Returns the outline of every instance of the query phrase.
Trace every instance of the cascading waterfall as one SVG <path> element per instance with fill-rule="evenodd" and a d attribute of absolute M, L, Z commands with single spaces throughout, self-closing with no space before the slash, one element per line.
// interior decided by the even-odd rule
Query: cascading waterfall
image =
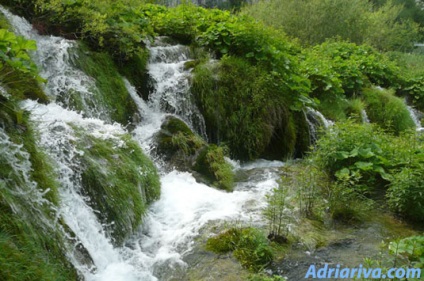
<path fill-rule="evenodd" d="M 305 113 L 306 117 L 306 118 L 309 128 L 310 139 L 310 143 L 313 144 L 317 141 L 318 137 L 319 128 L 322 127 L 326 129 L 333 125 L 333 122 L 325 118 L 325 116 L 320 112 L 312 108 L 308 107 L 307 108 Z"/>
<path fill-rule="evenodd" d="M 40 71 L 40 76 L 46 79 L 47 83 L 44 86 L 44 90 L 51 100 L 66 108 L 74 109 L 74 99 L 77 94 L 83 116 L 98 118 L 111 123 L 110 114 L 101 101 L 101 94 L 97 88 L 93 79 L 80 70 L 76 68 L 70 63 L 72 59 L 79 59 L 71 57 L 70 50 L 77 47 L 77 42 L 60 37 L 52 36 L 43 36 L 34 31 L 30 23 L 23 18 L 14 15 L 4 8 L 0 6 L 0 10 L 7 18 L 15 30 L 16 33 L 27 38 L 37 42 L 37 51 L 32 56 Z"/>
<path fill-rule="evenodd" d="M 171 113 L 178 116 L 183 120 L 196 132 L 203 137 L 206 138 L 205 122 L 202 116 L 192 100 L 189 81 L 190 71 L 186 69 L 185 64 L 192 60 L 189 47 L 182 45 L 174 45 L 167 43 L 167 37 L 158 37 L 153 45 L 149 46 L 150 56 L 148 67 L 148 71 L 154 91 L 149 96 L 148 105 L 154 112 Z"/>
<path fill-rule="evenodd" d="M 411 118 L 415 124 L 416 126 L 416 130 L 421 132 L 422 130 L 423 132 L 424 128 L 422 126 L 418 116 L 419 112 L 415 110 L 415 109 L 410 106 L 407 106 L 407 108 L 410 114 Z"/>
<path fill-rule="evenodd" d="M 96 138 L 112 140 L 116 146 L 121 145 L 119 136 L 128 133 L 127 129 L 111 122 L 109 115 L 93 94 L 94 81 L 82 72 L 72 67 L 68 51 L 77 43 L 59 37 L 38 35 L 24 19 L 14 16 L 1 8 L 17 31 L 25 37 L 36 40 L 39 50 L 33 56 L 41 71 L 41 75 L 48 80 L 45 90 L 54 101 L 46 106 L 33 101 L 25 101 L 22 105 L 25 110 L 29 111 L 40 137 L 40 144 L 54 162 L 58 173 L 60 204 L 57 213 L 75 234 L 77 243 L 85 248 L 93 261 L 93 265 L 85 264 L 69 253 L 68 256 L 85 280 L 102 281 L 113 280 L 138 281 L 165 280 L 171 277 L 176 266 L 185 267 L 184 257 L 193 247 L 193 240 L 207 223 L 216 220 L 234 220 L 247 221 L 256 224 L 261 222 L 260 213 L 265 204 L 264 195 L 277 186 L 278 168 L 284 163 L 264 161 L 238 167 L 238 169 L 251 173 L 246 180 L 238 183 L 233 193 L 226 193 L 196 182 L 191 173 L 174 171 L 168 172 L 161 171 L 162 197 L 152 205 L 145 218 L 143 226 L 121 247 L 114 247 L 109 235 L 96 216 L 96 211 L 89 206 L 89 198 L 82 195 L 81 170 L 78 159 L 83 152 L 75 146 L 79 141 L 76 130 Z M 161 43 L 150 47 L 152 55 L 148 70 L 153 82 L 155 90 L 147 102 L 139 97 L 132 86 L 126 81 L 130 94 L 138 106 L 143 119 L 132 133 L 134 138 L 147 153 L 153 144 L 152 137 L 159 129 L 166 114 L 175 114 L 185 121 L 199 134 L 205 136 L 204 120 L 190 99 L 187 76 L 190 72 L 184 69 L 184 64 L 189 58 L 188 48 L 181 46 Z M 67 102 L 67 96 L 74 91 L 87 103 L 83 112 L 76 112 Z"/>
<path fill-rule="evenodd" d="M 192 248 L 193 240 L 200 230 L 208 221 L 230 219 L 260 221 L 259 214 L 265 203 L 257 198 L 264 198 L 265 194 L 277 185 L 278 169 L 283 163 L 264 161 L 238 168 L 248 170 L 263 167 L 264 173 L 258 176 L 250 178 L 248 182 L 239 183 L 233 193 L 228 193 L 211 188 L 203 184 L 197 183 L 191 173 L 172 171 L 168 173 L 164 172 L 161 179 L 162 187 L 162 197 L 158 202 L 154 203 L 146 219 L 139 236 L 134 237 L 131 244 L 134 249 L 136 262 L 149 263 L 152 270 L 161 280 L 173 274 L 168 272 L 170 266 L 185 266 L 183 258 Z M 164 38 L 160 38 L 159 44 L 150 48 L 151 54 L 151 59 L 148 67 L 149 73 L 155 84 L 155 89 L 147 102 L 138 96 L 134 88 L 126 81 L 127 88 L 138 106 L 143 120 L 133 132 L 134 136 L 148 153 L 154 145 L 153 135 L 158 132 L 166 115 L 171 113 L 176 115 L 187 122 L 190 127 L 197 128 L 197 133 L 204 134 L 204 120 L 189 98 L 189 91 L 187 78 L 188 72 L 184 70 L 184 64 L 190 51 L 184 46 L 163 44 Z M 200 122 L 200 127 L 191 122 Z M 250 204 L 246 202 L 257 202 Z"/>
<path fill-rule="evenodd" d="M 370 123 L 370 122 L 369 118 L 365 109 L 361 110 L 361 118 L 363 123 Z"/>

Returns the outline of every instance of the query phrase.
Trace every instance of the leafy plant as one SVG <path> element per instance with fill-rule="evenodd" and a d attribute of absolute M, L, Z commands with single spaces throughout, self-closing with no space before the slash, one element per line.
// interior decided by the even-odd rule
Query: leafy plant
<path fill-rule="evenodd" d="M 38 49 L 34 40 L 27 40 L 20 36 L 16 36 L 13 32 L 9 32 L 8 30 L 4 29 L 0 29 L 0 69 L 1 73 L 0 76 L 3 81 L 8 75 L 11 75 L 14 71 L 29 74 L 36 78 L 40 81 L 44 80 L 38 76 L 37 67 L 32 61 L 28 53 L 30 51 Z"/>

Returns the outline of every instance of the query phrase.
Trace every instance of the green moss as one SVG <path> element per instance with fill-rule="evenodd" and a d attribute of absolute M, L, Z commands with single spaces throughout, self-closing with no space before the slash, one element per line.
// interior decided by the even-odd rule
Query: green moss
<path fill-rule="evenodd" d="M 378 124 L 384 128 L 389 129 L 398 134 L 403 131 L 414 128 L 415 124 L 411 117 L 404 101 L 399 98 L 394 96 L 393 91 L 373 88 L 363 90 L 363 97 L 366 104 L 366 110 L 370 121 Z"/>
<path fill-rule="evenodd" d="M 209 238 L 205 248 L 218 254 L 233 251 L 234 256 L 239 260 L 243 267 L 253 272 L 257 272 L 261 270 L 273 260 L 273 253 L 267 239 L 262 232 L 254 228 L 249 227 L 247 228 L 231 228 L 222 233 L 217 236 Z"/>
<path fill-rule="evenodd" d="M 83 193 L 93 199 L 90 202 L 92 208 L 99 211 L 98 214 L 100 220 L 109 226 L 113 237 L 118 245 L 141 224 L 143 215 L 146 211 L 148 204 L 159 198 L 160 192 L 160 184 L 158 175 L 152 162 L 143 153 L 137 144 L 128 136 L 123 136 L 121 140 L 125 144 L 121 145 L 115 141 L 98 139 L 90 136 L 85 136 L 81 135 L 83 142 L 81 148 L 85 154 L 81 156 Z"/>
<path fill-rule="evenodd" d="M 234 185 L 234 174 L 232 170 L 232 166 L 226 162 L 225 158 L 224 158 L 226 154 L 224 148 L 217 146 L 212 144 L 202 150 L 197 158 L 195 165 L 193 169 L 198 172 L 205 176 L 210 181 L 212 185 L 224 190 L 231 191 Z"/>
<path fill-rule="evenodd" d="M 204 117 L 208 136 L 211 141 L 215 143 L 225 142 L 228 146 L 232 157 L 247 160 L 267 155 L 279 160 L 293 153 L 296 141 L 296 134 L 289 106 L 289 98 L 276 81 L 267 71 L 259 66 L 253 66 L 246 60 L 233 57 L 224 57 L 219 63 L 198 65 L 194 70 L 194 74 L 192 91 L 195 97 L 196 102 Z M 274 152 L 267 154 L 267 150 Z"/>
<path fill-rule="evenodd" d="M 90 51 L 81 43 L 78 48 L 74 50 L 75 54 L 74 54 L 72 62 L 75 66 L 83 71 L 88 75 L 95 79 L 96 86 L 99 90 L 92 89 L 94 96 L 92 104 L 88 104 L 88 107 L 93 107 L 98 103 L 108 111 L 112 120 L 120 123 L 126 125 L 131 122 L 134 115 L 137 111 L 136 105 L 130 96 L 123 80 L 113 60 L 109 54 L 105 53 Z M 71 105 L 77 110 L 88 110 L 81 107 L 81 101 L 79 100 L 77 92 L 73 93 L 71 91 Z"/>
<path fill-rule="evenodd" d="M 120 72 L 123 76 L 129 80 L 132 85 L 134 85 L 138 92 L 143 98 L 147 100 L 150 91 L 148 87 L 148 75 L 147 66 L 149 57 L 149 53 L 146 49 L 142 49 L 131 57 L 131 59 L 129 59 L 118 61 L 115 60 L 118 66 Z"/>
<path fill-rule="evenodd" d="M 182 155 L 176 155 L 179 156 L 188 156 L 193 155 L 203 146 L 207 145 L 206 142 L 192 132 L 190 128 L 181 120 L 175 117 L 169 116 L 164 122 L 161 127 L 161 131 L 156 135 L 157 145 L 157 152 L 169 159 L 180 152 L 182 152 Z"/>
<path fill-rule="evenodd" d="M 53 171 L 52 164 L 48 158 L 37 146 L 37 136 L 28 121 L 28 116 L 20 111 L 17 100 L 13 98 L 0 101 L 0 122 L 12 142 L 22 146 L 21 151 L 28 153 L 30 163 L 23 157 L 17 154 L 15 160 L 8 159 L 5 154 L 0 154 L 0 262 L 2 266 L 0 270 L 0 280 L 64 280 L 77 280 L 77 273 L 67 258 L 65 246 L 65 238 L 61 230 L 61 220 L 53 224 L 56 218 L 52 208 L 59 205 L 57 176 Z M 45 193 L 43 197 L 46 201 L 45 203 L 33 197 L 34 193 L 32 186 L 33 181 L 37 183 L 37 189 Z M 25 179 L 24 171 L 18 172 L 20 165 L 29 169 L 29 178 Z M 9 147 L 4 147 L 0 143 L 0 151 Z M 16 164 L 10 161 L 19 161 Z"/>

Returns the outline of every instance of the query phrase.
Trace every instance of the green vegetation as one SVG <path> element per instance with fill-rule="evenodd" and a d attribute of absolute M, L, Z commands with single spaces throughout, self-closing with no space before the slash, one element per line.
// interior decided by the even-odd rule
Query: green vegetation
<path fill-rule="evenodd" d="M 355 1 L 343 0 L 331 0 L 327 1 L 313 0 L 306 1 L 284 0 L 273 0 L 271 1 L 259 1 L 242 9 L 243 14 L 252 16 L 259 20 L 284 31 L 289 35 L 300 40 L 303 45 L 314 45 L 319 44 L 330 38 L 339 38 L 359 44 L 367 43 L 381 50 L 411 50 L 419 32 L 419 24 L 408 18 L 398 19 L 403 9 L 402 5 L 396 5 L 389 1 L 377 8 L 370 1 L 362 0 Z"/>
<path fill-rule="evenodd" d="M 78 137 L 83 141 L 79 144 L 80 148 L 84 153 L 81 157 L 81 164 L 83 168 L 82 177 L 83 193 L 91 198 L 90 204 L 92 208 L 99 211 L 97 214 L 103 223 L 110 226 L 111 235 L 117 245 L 122 244 L 125 238 L 132 233 L 140 224 L 149 204 L 159 198 L 160 194 L 160 186 L 159 177 L 153 164 L 144 154 L 136 143 L 128 136 L 124 135 L 115 140 L 111 139 L 105 140 L 82 134 Z"/>
<path fill-rule="evenodd" d="M 377 123 L 383 128 L 391 130 L 398 134 L 403 131 L 413 129 L 415 128 L 415 124 L 410 115 L 404 101 L 400 98 L 394 96 L 393 91 L 384 90 L 384 89 L 373 88 L 371 89 L 365 89 L 362 94 L 366 105 L 366 111 L 371 122 Z"/>
<path fill-rule="evenodd" d="M 234 184 L 234 175 L 232 170 L 232 166 L 224 159 L 227 154 L 224 148 L 217 146 L 212 144 L 200 151 L 199 155 L 193 168 L 196 172 L 197 171 L 203 175 L 210 181 L 212 185 L 216 186 L 221 189 L 232 191 Z"/>
<path fill-rule="evenodd" d="M 239 260 L 243 267 L 251 271 L 256 272 L 261 270 L 273 260 L 273 253 L 267 239 L 262 232 L 257 229 L 249 227 L 250 228 L 231 228 L 220 234 L 214 237 L 209 238 L 205 247 L 209 250 L 219 254 L 225 253 L 233 251 L 233 255 Z"/>
<path fill-rule="evenodd" d="M 273 80 L 272 76 L 259 66 L 253 66 L 243 59 L 227 56 L 222 58 L 219 64 L 203 64 L 196 67 L 194 71 L 193 85 L 192 89 L 205 120 L 209 138 L 215 142 L 223 142 L 227 144 L 233 157 L 246 160 L 253 159 L 266 156 L 279 159 L 285 158 L 294 154 L 296 146 L 296 127 L 290 107 L 293 103 L 279 88 L 278 80 Z M 244 79 L 244 77 L 255 77 L 255 79 Z"/>
<path fill-rule="evenodd" d="M 348 122 L 343 124 L 337 124 L 317 142 L 317 147 L 310 157 L 317 165 L 328 173 L 337 184 L 342 184 L 343 190 L 352 189 L 359 195 L 366 195 L 376 199 L 382 191 L 386 194 L 388 207 L 410 220 L 422 220 L 422 207 L 423 202 L 422 183 L 419 175 L 422 171 L 424 162 L 424 147 L 420 138 L 412 131 L 395 136 L 369 124 L 360 125 Z"/>
<path fill-rule="evenodd" d="M 47 98 L 39 86 L 40 79 L 35 66 L 26 52 L 35 49 L 34 42 L 25 40 L 4 29 L 0 29 L 0 80 L 3 88 L 0 94 L 0 124 L 2 135 L 0 143 L 0 260 L 2 266 L 0 273 L 0 280 L 77 280 L 77 273 L 65 255 L 66 239 L 63 229 L 64 224 L 60 219 L 55 225 L 49 223 L 57 220 L 54 209 L 59 205 L 57 176 L 54 172 L 50 160 L 37 145 L 37 135 L 29 121 L 27 114 L 21 110 L 18 103 L 22 98 L 34 98 L 46 103 Z M 7 24 L 2 17 L 1 27 L 8 28 Z"/>
<path fill-rule="evenodd" d="M 80 111 L 86 111 L 95 110 L 96 106 L 99 106 L 110 115 L 111 120 L 126 125 L 132 122 L 137 110 L 136 106 L 133 100 L 130 96 L 122 78 L 110 55 L 104 52 L 90 52 L 88 48 L 80 43 L 77 49 L 73 50 L 75 53 L 73 56 L 72 62 L 75 66 L 94 79 L 97 89 L 91 89 L 94 97 L 90 97 L 89 104 L 82 104 L 81 99 L 81 93 L 75 92 L 68 93 L 72 98 L 66 97 L 70 102 L 73 109 Z"/>

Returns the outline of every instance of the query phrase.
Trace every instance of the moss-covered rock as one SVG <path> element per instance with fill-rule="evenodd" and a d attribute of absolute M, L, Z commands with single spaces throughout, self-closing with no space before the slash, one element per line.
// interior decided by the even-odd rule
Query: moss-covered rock
<path fill-rule="evenodd" d="M 81 157 L 83 193 L 91 198 L 89 203 L 92 208 L 99 211 L 97 214 L 101 222 L 108 225 L 112 236 L 115 240 L 115 244 L 120 245 L 128 235 L 130 235 L 141 224 L 143 215 L 146 211 L 149 204 L 160 197 L 160 184 L 158 175 L 156 169 L 153 164 L 143 153 L 140 147 L 127 135 L 123 135 L 116 140 L 112 139 L 101 139 L 88 135 L 80 134 L 81 143 L 79 144 L 80 148 L 84 153 Z"/>
<path fill-rule="evenodd" d="M 244 59 L 232 57 L 223 57 L 219 62 L 199 64 L 195 67 L 192 90 L 197 104 L 205 119 L 206 129 L 210 141 L 218 144 L 222 142 L 228 145 L 232 157 L 244 160 L 249 160 L 264 157 L 274 159 L 282 159 L 293 155 L 296 145 L 296 128 L 291 107 L 291 96 L 284 92 L 275 78 L 259 65 L 253 65 Z"/>
<path fill-rule="evenodd" d="M 87 104 L 88 110 L 94 108 L 98 104 L 108 112 L 112 121 L 118 122 L 124 125 L 130 124 L 138 113 L 136 105 L 129 93 L 115 63 L 109 53 L 90 51 L 84 44 L 80 43 L 77 48 L 73 49 L 72 64 L 94 79 L 97 89 L 92 89 L 93 93 L 91 104 Z M 80 111 L 86 110 L 81 102 L 80 93 L 76 92 L 70 92 L 68 98 L 71 108 Z"/>
<path fill-rule="evenodd" d="M 200 148 L 208 144 L 196 134 L 195 135 L 192 131 L 182 120 L 172 116 L 168 116 L 163 123 L 159 132 L 155 136 L 157 145 L 155 149 L 156 153 L 162 157 L 171 167 L 176 167 L 178 170 L 185 171 L 189 170 L 193 164 Z"/>
<path fill-rule="evenodd" d="M 168 116 L 162 125 L 161 129 L 155 136 L 157 144 L 156 152 L 170 167 L 175 168 L 181 171 L 193 171 L 198 173 L 193 173 L 196 178 L 200 181 L 228 191 L 232 190 L 234 183 L 234 176 L 231 165 L 225 161 L 226 152 L 223 148 L 215 145 L 209 145 L 199 136 L 193 133 L 189 127 L 181 120 L 175 117 Z"/>
<path fill-rule="evenodd" d="M 232 191 L 234 184 L 234 174 L 232 170 L 232 167 L 225 159 L 226 152 L 225 152 L 224 148 L 212 144 L 204 148 L 203 148 L 196 160 L 196 162 L 193 169 L 206 177 L 206 178 L 212 185 L 224 190 Z"/>

